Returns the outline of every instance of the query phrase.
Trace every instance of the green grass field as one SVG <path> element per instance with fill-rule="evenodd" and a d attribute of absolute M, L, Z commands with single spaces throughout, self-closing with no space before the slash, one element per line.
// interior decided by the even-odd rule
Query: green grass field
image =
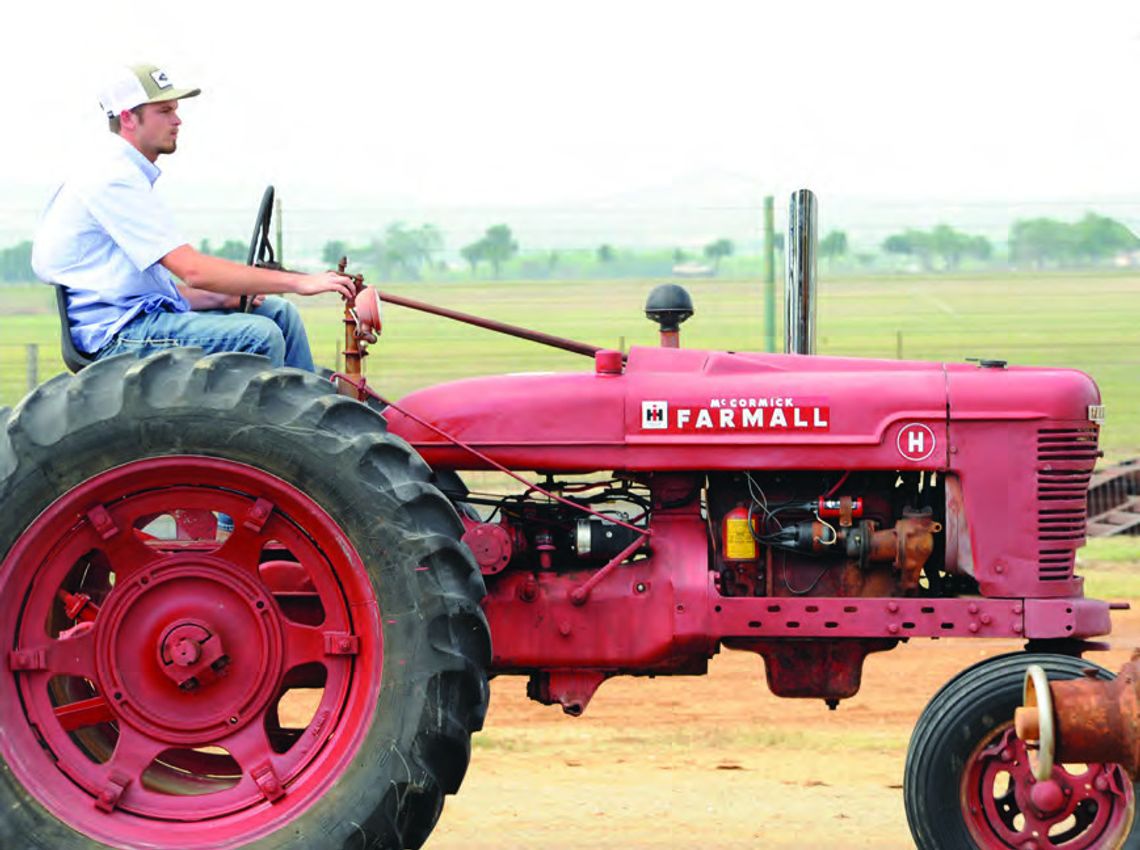
<path fill-rule="evenodd" d="M 1040 273 L 987 277 L 949 276 L 822 280 L 818 315 L 819 353 L 892 358 L 922 359 L 960 361 L 968 357 L 1004 358 L 1015 364 L 1068 366 L 1089 372 L 1100 384 L 1109 415 L 1101 440 L 1108 461 L 1140 455 L 1140 399 L 1136 377 L 1140 370 L 1140 274 Z M 645 297 L 658 281 L 520 282 L 390 286 L 395 293 L 612 348 L 656 344 L 656 327 L 642 316 Z M 458 377 L 514 371 L 589 369 L 585 358 L 386 304 L 384 336 L 367 363 L 371 383 L 394 398 L 418 387 Z M 0 404 L 14 404 L 26 390 L 26 344 L 40 343 L 40 381 L 59 371 L 58 328 L 50 289 L 31 285 L 0 288 Z M 764 349 L 763 288 L 756 280 L 710 280 L 687 281 L 697 313 L 682 329 L 683 346 L 751 350 Z M 318 362 L 332 366 L 342 332 L 339 304 L 330 298 L 301 301 Z M 782 327 L 782 305 L 777 306 L 778 327 Z"/>

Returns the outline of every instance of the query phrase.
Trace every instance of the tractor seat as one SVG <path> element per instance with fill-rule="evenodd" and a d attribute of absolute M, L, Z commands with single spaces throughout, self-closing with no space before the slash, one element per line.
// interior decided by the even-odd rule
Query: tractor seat
<path fill-rule="evenodd" d="M 94 357 L 86 352 L 79 350 L 75 345 L 70 332 L 70 326 L 67 313 L 68 299 L 66 287 L 57 284 L 53 284 L 56 291 L 56 299 L 61 328 L 61 348 L 63 360 L 68 369 L 74 374 L 95 361 Z"/>

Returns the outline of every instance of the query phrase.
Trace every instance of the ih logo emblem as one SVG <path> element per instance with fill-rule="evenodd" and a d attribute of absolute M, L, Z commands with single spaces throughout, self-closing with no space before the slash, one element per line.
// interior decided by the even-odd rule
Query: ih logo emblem
<path fill-rule="evenodd" d="M 925 460 L 933 454 L 936 444 L 936 439 L 934 433 L 928 426 L 917 423 L 912 423 L 903 427 L 899 432 L 897 440 L 897 447 L 900 454 L 909 461 L 917 462 Z"/>
<path fill-rule="evenodd" d="M 668 426 L 668 401 L 642 401 L 642 430 L 665 430 Z"/>

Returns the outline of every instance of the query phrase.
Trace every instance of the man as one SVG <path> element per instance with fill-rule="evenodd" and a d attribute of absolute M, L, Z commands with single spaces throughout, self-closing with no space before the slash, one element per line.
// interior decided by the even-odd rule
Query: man
<path fill-rule="evenodd" d="M 43 281 L 66 286 L 69 296 L 68 318 L 75 346 L 98 358 L 126 352 L 142 355 L 173 346 L 197 346 L 209 352 L 240 351 L 266 355 L 275 364 L 314 370 L 307 337 L 296 308 L 283 298 L 262 296 L 276 292 L 312 295 L 331 291 L 350 298 L 354 290 L 349 279 L 336 273 L 304 274 L 251 267 L 198 252 L 179 233 L 167 208 L 152 191 L 160 172 L 155 163 L 159 155 L 175 153 L 180 124 L 179 101 L 199 95 L 200 89 L 176 88 L 163 70 L 151 64 L 122 69 L 103 85 L 99 98 L 113 134 L 109 144 L 58 188 L 43 215 L 34 241 L 32 269 Z M 254 298 L 255 308 L 249 314 L 237 310 L 242 295 Z"/>

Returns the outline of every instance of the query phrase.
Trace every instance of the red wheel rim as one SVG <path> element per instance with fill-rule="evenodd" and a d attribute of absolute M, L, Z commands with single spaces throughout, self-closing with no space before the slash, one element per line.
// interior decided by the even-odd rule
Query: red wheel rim
<path fill-rule="evenodd" d="M 7 692 L 20 694 L 0 704 L 2 754 L 18 779 L 45 808 L 78 831 L 113 846 L 186 849 L 234 847 L 267 835 L 307 810 L 345 770 L 362 742 L 379 693 L 382 659 L 378 603 L 360 558 L 342 530 L 310 497 L 278 478 L 243 464 L 213 458 L 180 456 L 134 462 L 97 475 L 60 496 L 19 538 L 0 567 L 6 603 L 0 611 L 0 633 L 10 649 L 2 672 Z M 226 537 L 213 531 L 217 514 L 232 516 L 235 530 Z"/>
<path fill-rule="evenodd" d="M 1119 765 L 1055 765 L 1048 781 L 1038 782 L 1034 776 L 1031 754 L 1017 737 L 1011 723 L 1000 727 L 975 749 L 968 761 L 961 788 L 961 803 L 967 826 L 975 842 L 982 848 L 1009 848 L 1041 850 L 1104 850 L 1121 846 L 1130 829 L 1134 813 L 1134 786 Z"/>

